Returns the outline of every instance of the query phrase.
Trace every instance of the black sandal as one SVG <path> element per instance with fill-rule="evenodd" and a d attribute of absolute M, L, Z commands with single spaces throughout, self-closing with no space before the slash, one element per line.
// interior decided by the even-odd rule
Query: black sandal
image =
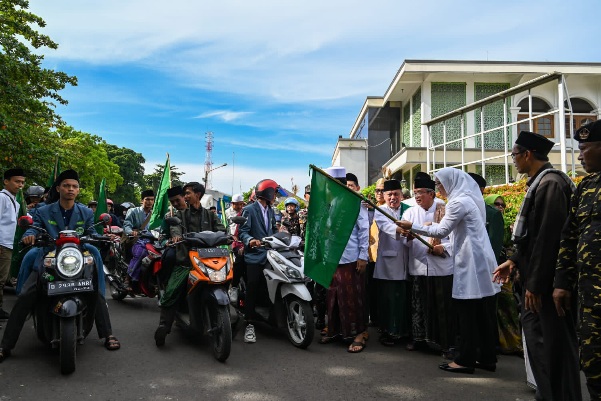
<path fill-rule="evenodd" d="M 107 337 L 106 337 L 104 345 L 106 349 L 111 351 L 120 349 L 120 343 L 116 337 L 112 335 L 111 335 Z"/>
<path fill-rule="evenodd" d="M 323 336 L 319 341 L 320 344 L 327 344 L 341 341 L 342 337 L 340 334 L 336 334 L 338 335 L 330 336 Z"/>

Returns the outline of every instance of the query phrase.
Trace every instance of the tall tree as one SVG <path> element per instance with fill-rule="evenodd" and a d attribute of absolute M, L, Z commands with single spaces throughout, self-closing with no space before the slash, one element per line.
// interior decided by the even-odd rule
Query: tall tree
<path fill-rule="evenodd" d="M 139 198 L 140 188 L 145 186 L 144 175 L 144 168 L 145 158 L 140 154 L 130 149 L 109 144 L 106 144 L 105 147 L 109 160 L 119 166 L 119 173 L 123 179 L 123 183 L 108 195 L 116 203 L 122 203 L 128 201 L 135 201 Z"/>
<path fill-rule="evenodd" d="M 164 165 L 156 164 L 155 169 L 152 173 L 144 176 L 145 186 L 146 188 L 155 190 L 156 193 L 162 178 L 164 169 Z M 183 173 L 178 171 L 177 167 L 173 165 L 170 166 L 171 174 L 171 186 L 184 185 L 180 178 Z"/>
<path fill-rule="evenodd" d="M 43 182 L 42 171 L 48 171 L 54 157 L 53 149 L 58 146 L 56 133 L 51 128 L 62 125 L 62 120 L 55 110 L 56 104 L 68 104 L 58 93 L 67 85 L 77 85 L 77 78 L 62 72 L 42 67 L 43 56 L 33 52 L 41 48 L 55 49 L 59 46 L 47 36 L 36 31 L 36 27 L 45 27 L 43 19 L 27 11 L 30 3 L 26 0 L 1 0 L 0 5 L 0 146 L 5 156 L 0 159 L 0 168 L 21 165 L 29 170 L 30 175 L 39 183 Z"/>

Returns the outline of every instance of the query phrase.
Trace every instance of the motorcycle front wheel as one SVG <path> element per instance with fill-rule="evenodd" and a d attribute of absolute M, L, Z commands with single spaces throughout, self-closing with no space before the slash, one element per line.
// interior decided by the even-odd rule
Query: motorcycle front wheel
<path fill-rule="evenodd" d="M 287 309 L 286 312 L 286 331 L 289 341 L 295 346 L 302 349 L 307 348 L 313 340 L 315 329 L 315 325 L 313 317 L 312 309 L 308 302 L 301 299 L 293 295 L 287 295 L 284 300 Z"/>
<path fill-rule="evenodd" d="M 76 333 L 77 329 L 75 319 L 75 317 L 60 318 L 60 368 L 61 374 L 70 374 L 75 370 L 76 362 L 76 348 L 77 342 Z"/>
<path fill-rule="evenodd" d="M 230 356 L 232 341 L 232 333 L 230 319 L 229 306 L 225 305 L 217 305 L 210 313 L 212 314 L 211 319 L 211 325 L 214 330 L 211 335 L 212 337 L 213 353 L 215 358 L 221 362 L 224 362 Z"/>

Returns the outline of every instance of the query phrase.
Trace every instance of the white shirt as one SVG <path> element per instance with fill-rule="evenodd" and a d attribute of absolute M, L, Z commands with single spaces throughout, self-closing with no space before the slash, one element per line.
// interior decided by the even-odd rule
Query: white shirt
<path fill-rule="evenodd" d="M 234 235 L 236 231 L 238 225 L 233 223 L 230 223 L 229 220 L 233 217 L 238 216 L 238 212 L 237 212 L 231 207 L 230 207 L 225 211 L 225 215 L 229 225 L 229 233 L 230 235 Z"/>
<path fill-rule="evenodd" d="M 430 236 L 436 238 L 443 238 L 449 236 L 452 244 L 451 254 L 454 262 L 452 296 L 456 299 L 478 299 L 494 295 L 500 291 L 500 287 L 492 283 L 492 273 L 497 266 L 495 257 L 487 235 L 484 219 L 479 208 L 470 196 L 458 196 L 448 202 L 446 208 L 445 215 L 439 224 L 434 224 L 430 226 L 424 226 L 414 223 L 412 228 L 416 233 Z"/>
<path fill-rule="evenodd" d="M 6 248 L 13 249 L 14 238 L 15 234 L 19 205 L 16 200 L 15 196 L 5 189 L 2 189 L 0 195 L 0 245 Z"/>
<path fill-rule="evenodd" d="M 261 203 L 257 201 L 257 202 L 261 209 L 264 221 L 264 226 L 266 229 L 269 227 L 269 223 L 268 208 L 271 206 L 266 206 L 264 207 Z"/>
<path fill-rule="evenodd" d="M 359 259 L 367 261 L 368 259 L 369 231 L 369 221 L 367 209 L 361 205 L 358 217 L 345 249 L 339 262 L 339 264 L 344 264 L 354 262 Z"/>
<path fill-rule="evenodd" d="M 386 280 L 407 280 L 408 253 L 405 245 L 406 239 L 396 232 L 397 226 L 394 222 L 377 210 L 374 215 L 374 220 L 379 230 L 377 255 L 374 273 L 374 278 Z M 394 210 L 385 204 L 379 207 L 397 220 L 400 220 L 400 208 Z"/>
<path fill-rule="evenodd" d="M 441 238 L 441 243 L 450 255 L 445 258 L 428 253 L 428 247 L 416 239 L 405 242 L 409 252 L 408 258 L 409 262 L 409 274 L 413 276 L 447 276 L 453 274 L 453 268 L 452 245 L 448 237 Z M 431 207 L 427 210 L 418 205 L 410 208 L 403 214 L 402 220 L 412 221 L 412 223 L 421 225 L 428 222 L 433 222 L 436 209 L 438 202 L 434 202 Z M 423 236 L 424 240 L 428 241 L 431 238 Z"/>

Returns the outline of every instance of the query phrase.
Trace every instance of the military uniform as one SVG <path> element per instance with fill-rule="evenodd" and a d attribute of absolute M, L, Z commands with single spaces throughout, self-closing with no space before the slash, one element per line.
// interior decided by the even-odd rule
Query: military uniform
<path fill-rule="evenodd" d="M 562 233 L 562 237 L 555 278 L 555 288 L 572 291 L 578 288 L 580 351 L 581 368 L 586 376 L 591 399 L 599 399 L 601 395 L 601 217 L 601 173 L 597 172 L 585 177 L 579 185 L 575 194 L 572 198 L 570 212 Z"/>

